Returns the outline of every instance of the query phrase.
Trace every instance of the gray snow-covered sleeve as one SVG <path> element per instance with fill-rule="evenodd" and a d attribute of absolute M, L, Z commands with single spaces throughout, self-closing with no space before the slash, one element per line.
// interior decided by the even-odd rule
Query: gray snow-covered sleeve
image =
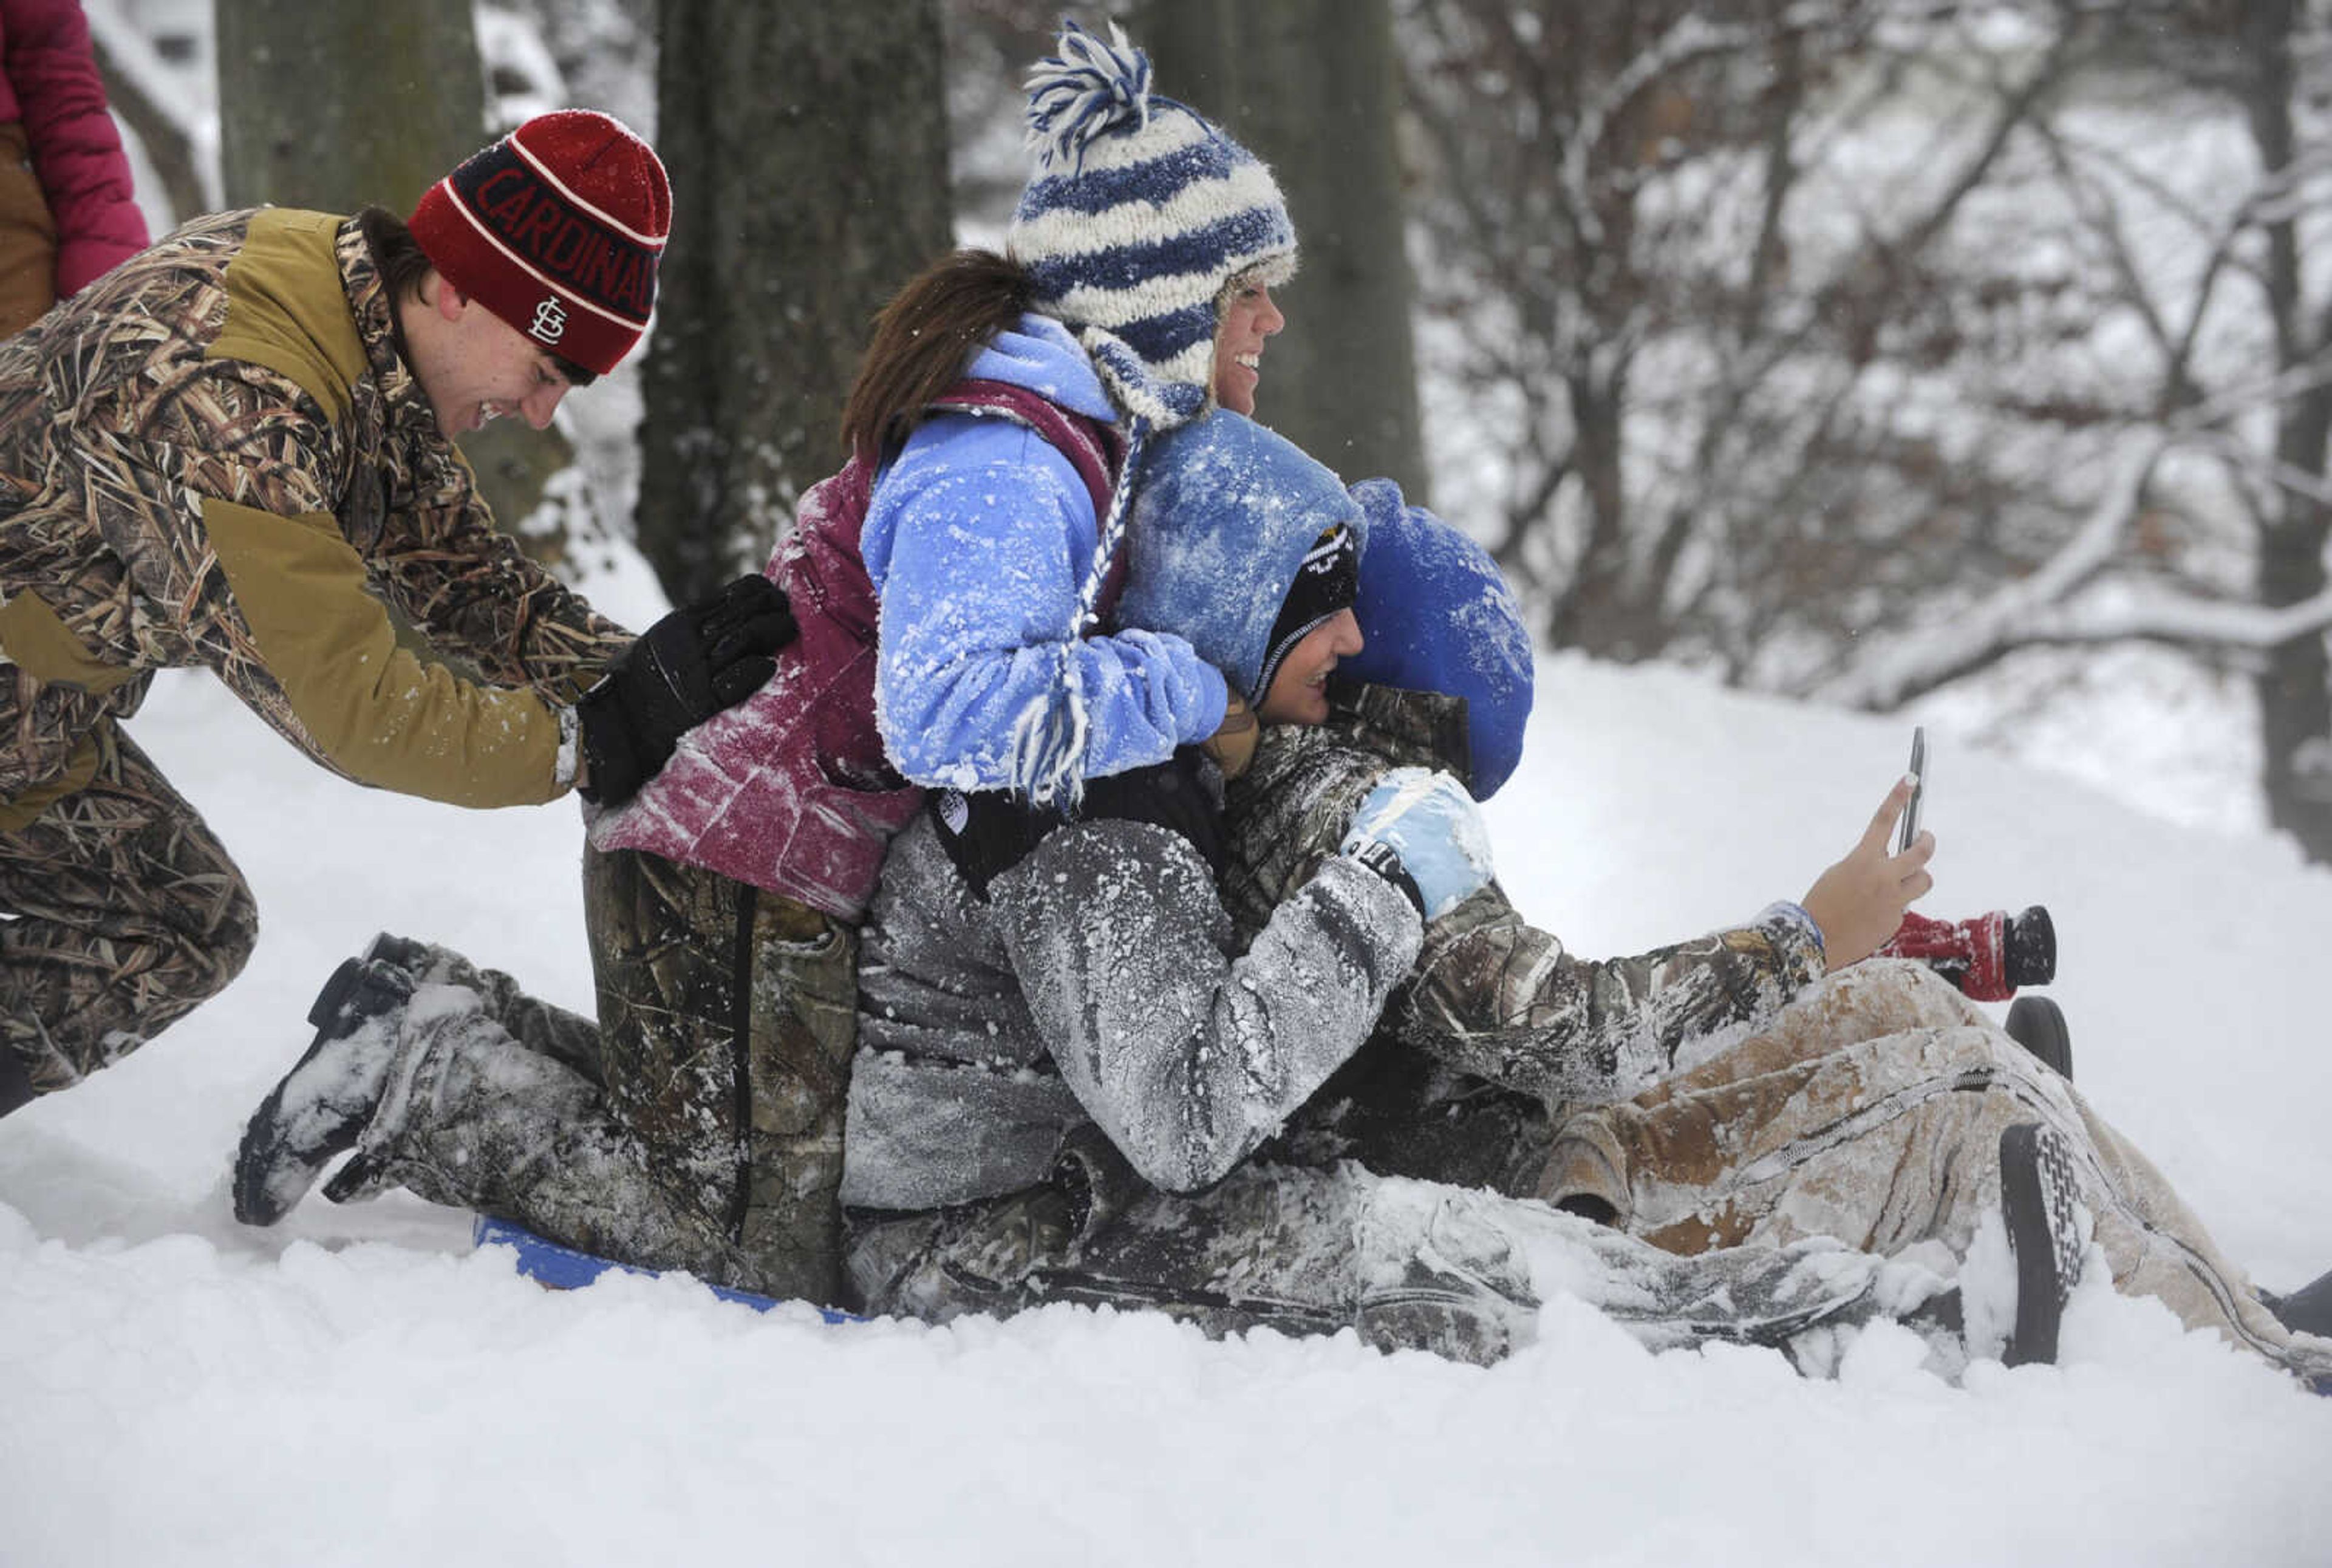
<path fill-rule="evenodd" d="M 1408 971 L 1421 942 L 1421 922 L 1404 895 L 1364 865 L 1337 856 L 1278 907 L 1243 957 L 1228 957 L 1230 931 L 1207 865 L 1181 837 L 1150 824 L 1103 819 L 1062 829 L 989 888 L 1026 999 L 1063 1077 L 1087 1112 L 1145 1180 L 1166 1190 L 1191 1191 L 1220 1179 L 1277 1128 L 1369 1037 L 1393 987 Z"/>

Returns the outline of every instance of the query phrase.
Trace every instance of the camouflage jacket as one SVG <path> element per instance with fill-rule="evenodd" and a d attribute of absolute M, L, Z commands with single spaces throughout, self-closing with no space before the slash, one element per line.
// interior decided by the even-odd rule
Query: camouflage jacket
<path fill-rule="evenodd" d="M 1622 1100 L 1716 1056 L 1769 1023 L 1795 994 L 1824 972 L 1819 936 L 1802 913 L 1784 904 L 1771 907 L 1753 923 L 1636 955 L 1591 963 L 1569 955 L 1556 937 L 1526 923 L 1495 883 L 1429 924 L 1413 977 L 1386 1009 L 1383 1028 L 1453 1068 L 1552 1102 Z M 1334 686 L 1332 718 L 1321 727 L 1271 726 L 1263 731 L 1252 765 L 1228 791 L 1232 860 L 1224 882 L 1225 902 L 1242 932 L 1257 930 L 1275 904 L 1337 850 L 1356 806 L 1388 768 L 1412 764 L 1467 772 L 1465 708 L 1458 699 L 1372 686 Z"/>
<path fill-rule="evenodd" d="M 206 216 L 129 260 L 0 349 L 0 830 L 22 826 L 85 781 L 96 761 L 95 726 L 134 711 L 157 667 L 207 665 L 268 723 L 318 760 L 360 782 L 477 807 L 547 800 L 569 787 L 574 768 L 572 699 L 629 637 L 525 558 L 492 521 L 401 351 L 391 303 L 356 220 L 280 208 Z M 492 685 L 478 685 L 398 648 L 385 599 L 441 648 L 468 659 Z"/>

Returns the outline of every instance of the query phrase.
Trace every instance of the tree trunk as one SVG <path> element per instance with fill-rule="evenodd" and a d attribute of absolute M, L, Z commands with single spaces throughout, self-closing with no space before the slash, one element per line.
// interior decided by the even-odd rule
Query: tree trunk
<path fill-rule="evenodd" d="M 2263 783 L 2272 824 L 2294 835 L 2312 861 L 2332 863 L 2332 674 L 2324 635 L 2312 633 L 2275 646 L 2256 683 L 2262 730 Z M 2297 88 L 2292 33 L 2300 19 L 2290 0 L 2260 0 L 2246 12 L 2246 58 L 2251 70 L 2250 120 L 2263 169 L 2272 172 L 2291 168 L 2297 146 L 2293 106 Z M 2259 603 L 2273 608 L 2305 601 L 2326 587 L 2327 508 L 2295 486 L 2283 486 L 2260 540 L 2256 587 Z M 2306 297 L 2299 239 L 2294 220 L 2286 215 L 2266 224 L 2265 292 L 2276 330 L 2279 368 L 2295 371 L 2316 360 L 2322 349 Z M 2332 392 L 2318 387 L 2293 397 L 2278 411 L 2277 460 L 2292 473 L 2320 477 L 2327 470 L 2327 433 L 2332 433 Z"/>
<path fill-rule="evenodd" d="M 147 94 L 138 77 L 121 66 L 105 37 L 93 38 L 93 48 L 110 106 L 135 136 L 162 186 L 173 227 L 206 210 L 209 206 L 188 136 L 177 121 Z"/>
<path fill-rule="evenodd" d="M 395 5 L 319 5 L 312 0 L 217 0 L 215 12 L 224 193 L 230 207 L 269 203 L 344 213 L 371 201 L 405 214 L 432 183 L 484 141 L 485 90 L 469 0 L 400 0 Z"/>
<path fill-rule="evenodd" d="M 1351 481 L 1379 474 L 1396 479 L 1414 503 L 1427 498 L 1411 321 L 1415 287 L 1404 244 L 1405 221 L 1394 129 L 1400 94 L 1388 0 L 1152 0 L 1140 12 L 1135 40 L 1152 55 L 1155 90 L 1198 109 L 1271 166 L 1286 196 L 1302 246 L 1302 273 L 1278 300 L 1289 325 L 1267 348 L 1257 416 Z"/>
<path fill-rule="evenodd" d="M 839 414 L 875 311 L 903 282 L 947 247 L 951 234 L 941 32 L 937 0 L 866 8 L 795 0 L 662 0 L 658 137 L 674 177 L 675 210 L 655 335 L 645 365 L 638 543 L 676 603 L 761 564 L 802 492 L 840 465 Z"/>
<path fill-rule="evenodd" d="M 400 0 L 397 5 L 318 5 L 311 0 L 217 0 L 216 14 L 223 191 L 230 208 L 266 204 L 347 214 L 372 203 L 407 215 L 426 188 L 488 140 L 485 81 L 469 0 Z M 478 474 L 479 490 L 500 523 L 515 533 L 540 502 L 549 478 L 571 462 L 572 449 L 557 429 L 537 432 L 517 421 L 505 421 L 460 439 Z M 554 564 L 564 550 L 564 537 L 528 535 L 529 550 Z"/>
<path fill-rule="evenodd" d="M 1631 663 L 1656 658 L 1665 650 L 1672 632 L 1660 603 L 1663 581 L 1633 556 L 1637 535 L 1630 528 L 1630 505 L 1624 483 L 1622 457 L 1628 392 L 1625 368 L 1614 366 L 1607 369 L 1583 369 L 1570 379 L 1570 406 L 1576 431 L 1572 461 L 1582 484 L 1588 538 L 1574 572 L 1553 600 L 1542 636 L 1549 646 L 1581 648 L 1616 662 Z"/>

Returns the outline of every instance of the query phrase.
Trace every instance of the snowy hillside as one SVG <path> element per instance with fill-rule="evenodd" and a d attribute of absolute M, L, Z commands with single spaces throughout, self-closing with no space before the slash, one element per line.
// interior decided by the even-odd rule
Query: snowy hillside
<path fill-rule="evenodd" d="M 205 678 L 166 680 L 133 730 L 243 860 L 263 911 L 259 954 L 234 989 L 119 1069 L 0 1123 L 0 1564 L 785 1563 L 798 1564 L 1576 1563 L 2147 1563 L 2332 1562 L 2332 1410 L 2149 1306 L 2086 1288 L 2072 1306 L 2059 1368 L 1977 1368 L 1959 1390 L 1921 1373 L 1907 1334 L 1868 1334 L 1836 1383 L 1805 1383 L 1764 1351 L 1649 1356 L 1575 1303 L 1548 1307 L 1539 1344 L 1488 1372 L 1334 1341 L 1211 1343 L 1161 1321 L 1057 1308 L 1005 1324 L 819 1326 L 807 1313 L 755 1315 L 681 1281 L 622 1280 L 561 1296 L 515 1277 L 507 1257 L 469 1251 L 467 1220 L 402 1196 L 342 1209 L 312 1198 L 273 1232 L 245 1231 L 229 1217 L 224 1168 L 243 1119 L 306 1040 L 300 1015 L 330 966 L 382 926 L 446 941 L 571 1007 L 588 1008 L 571 807 L 474 815 L 355 789 L 301 762 Z M 2332 1265 L 2332 1054 L 2322 999 L 2332 881 L 2278 844 L 2171 828 L 2060 781 L 1958 749 L 1945 736 L 1932 772 L 1940 916 L 2045 902 L 2057 918 L 2079 1080 L 2268 1285 L 2289 1288 Z M 1904 759 L 1901 724 L 1731 695 L 1682 674 L 1549 663 L 1528 756 L 1491 812 L 1502 876 L 1524 909 L 1589 954 L 1646 947 L 1794 896 L 1853 839 Z"/>

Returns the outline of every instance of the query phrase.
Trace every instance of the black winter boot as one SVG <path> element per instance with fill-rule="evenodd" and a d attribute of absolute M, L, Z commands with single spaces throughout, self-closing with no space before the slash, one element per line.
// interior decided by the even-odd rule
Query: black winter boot
<path fill-rule="evenodd" d="M 2332 1339 L 2332 1273 L 2327 1273 L 2287 1295 L 2277 1296 L 2263 1290 L 2258 1293 L 2261 1301 L 2288 1329 Z"/>
<path fill-rule="evenodd" d="M 325 1164 L 354 1144 L 378 1106 L 399 1039 L 395 1023 L 415 990 L 412 978 L 395 964 L 350 958 L 340 965 L 320 990 L 307 1017 L 318 1030 L 306 1052 L 253 1115 L 242 1139 L 234 1169 L 234 1212 L 246 1225 L 272 1225 L 308 1190 Z"/>
<path fill-rule="evenodd" d="M 2061 1009 L 2052 999 L 2027 995 L 2013 1000 L 2004 1021 L 2004 1030 L 2025 1049 L 2068 1081 L 2072 1079 L 2069 1029 Z"/>
<path fill-rule="evenodd" d="M 2080 1275 L 2084 1247 L 2079 1226 L 2079 1189 L 2067 1141 L 2060 1133 L 2040 1123 L 2021 1123 L 2003 1130 L 2000 1143 L 2003 1219 L 2016 1265 L 2017 1292 L 2014 1324 L 2002 1359 L 2009 1367 L 2056 1360 L 2062 1309 Z"/>

